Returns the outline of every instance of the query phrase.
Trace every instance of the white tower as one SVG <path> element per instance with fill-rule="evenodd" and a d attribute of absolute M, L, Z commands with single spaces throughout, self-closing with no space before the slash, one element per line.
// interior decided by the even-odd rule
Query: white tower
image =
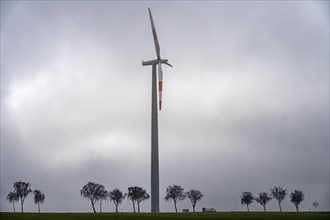
<path fill-rule="evenodd" d="M 152 65 L 152 103 L 151 126 L 151 212 L 159 212 L 159 164 L 158 141 L 158 120 L 157 97 L 157 82 L 156 67 L 158 64 L 158 80 L 159 102 L 159 111 L 162 107 L 162 96 L 163 78 L 163 74 L 161 64 L 164 63 L 172 67 L 168 62 L 168 60 L 160 58 L 160 49 L 158 40 L 153 20 L 150 8 L 149 9 L 149 13 L 151 24 L 152 31 L 156 49 L 157 59 L 153 60 L 146 61 L 142 61 L 142 66 L 148 65 Z"/>

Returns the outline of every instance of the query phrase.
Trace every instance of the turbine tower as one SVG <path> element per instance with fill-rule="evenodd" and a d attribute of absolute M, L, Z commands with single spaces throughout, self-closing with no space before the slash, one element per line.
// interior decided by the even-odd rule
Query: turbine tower
<path fill-rule="evenodd" d="M 158 119 L 157 98 L 157 82 L 156 67 L 158 64 L 158 81 L 159 103 L 159 111 L 162 107 L 162 100 L 163 78 L 163 73 L 161 65 L 164 63 L 172 67 L 173 66 L 169 64 L 167 59 L 161 59 L 160 54 L 160 48 L 155 28 L 150 8 L 149 9 L 149 14 L 151 25 L 154 42 L 156 51 L 157 59 L 146 61 L 142 61 L 142 66 L 151 65 L 152 67 L 152 106 L 151 113 L 152 111 L 151 118 L 151 212 L 159 212 L 159 162 L 158 155 L 159 157 L 158 150 Z"/>

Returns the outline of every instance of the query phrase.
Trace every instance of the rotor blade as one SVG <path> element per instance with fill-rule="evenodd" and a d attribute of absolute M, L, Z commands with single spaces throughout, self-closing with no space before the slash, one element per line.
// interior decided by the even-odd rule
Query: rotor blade
<path fill-rule="evenodd" d="M 165 64 L 171 67 L 174 67 L 172 65 L 167 62 L 165 62 Z"/>
<path fill-rule="evenodd" d="M 148 8 L 149 12 L 149 13 L 151 24 L 152 31 L 154 40 L 155 46 L 157 57 L 157 59 L 161 59 L 160 56 L 160 48 L 156 32 L 152 16 L 150 8 Z"/>
<path fill-rule="evenodd" d="M 158 84 L 159 96 L 159 110 L 161 110 L 162 106 L 162 98 L 163 82 L 163 72 L 161 66 L 161 62 L 159 62 L 158 65 L 158 78 L 159 86 Z"/>

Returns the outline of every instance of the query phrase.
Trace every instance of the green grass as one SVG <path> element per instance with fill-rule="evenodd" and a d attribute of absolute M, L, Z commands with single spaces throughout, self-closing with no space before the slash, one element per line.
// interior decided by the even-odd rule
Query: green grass
<path fill-rule="evenodd" d="M 0 215 L 0 220 L 104 220 L 108 219 L 113 220 L 149 220 L 153 219 L 170 220 L 186 220 L 190 219 L 195 220 L 245 220 L 243 219 L 252 220 L 260 220 L 264 219 L 271 220 L 293 220 L 297 219 L 302 220 L 315 220 L 330 219 L 330 212 L 302 212 L 298 213 L 294 212 L 283 212 L 285 213 L 273 212 L 264 213 L 262 212 L 229 212 L 207 213 L 160 213 L 156 214 L 152 213 L 142 213 L 138 214 L 130 213 L 95 213 L 39 213 L 5 213 L 1 212 Z"/>

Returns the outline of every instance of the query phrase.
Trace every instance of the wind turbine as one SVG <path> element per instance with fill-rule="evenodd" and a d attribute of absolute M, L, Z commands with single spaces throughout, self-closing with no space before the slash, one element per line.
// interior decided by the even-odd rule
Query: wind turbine
<path fill-rule="evenodd" d="M 158 120 L 157 97 L 157 82 L 156 67 L 158 64 L 158 81 L 159 103 L 159 111 L 162 107 L 162 100 L 163 78 L 163 72 L 161 66 L 163 63 L 172 67 L 172 65 L 168 63 L 168 59 L 161 59 L 160 54 L 160 48 L 152 16 L 150 8 L 148 8 L 152 31 L 155 47 L 156 51 L 157 59 L 146 61 L 142 61 L 142 66 L 151 65 L 152 67 L 152 99 L 151 130 L 151 212 L 159 212 L 159 161 L 158 156 L 159 158 L 158 151 Z"/>

